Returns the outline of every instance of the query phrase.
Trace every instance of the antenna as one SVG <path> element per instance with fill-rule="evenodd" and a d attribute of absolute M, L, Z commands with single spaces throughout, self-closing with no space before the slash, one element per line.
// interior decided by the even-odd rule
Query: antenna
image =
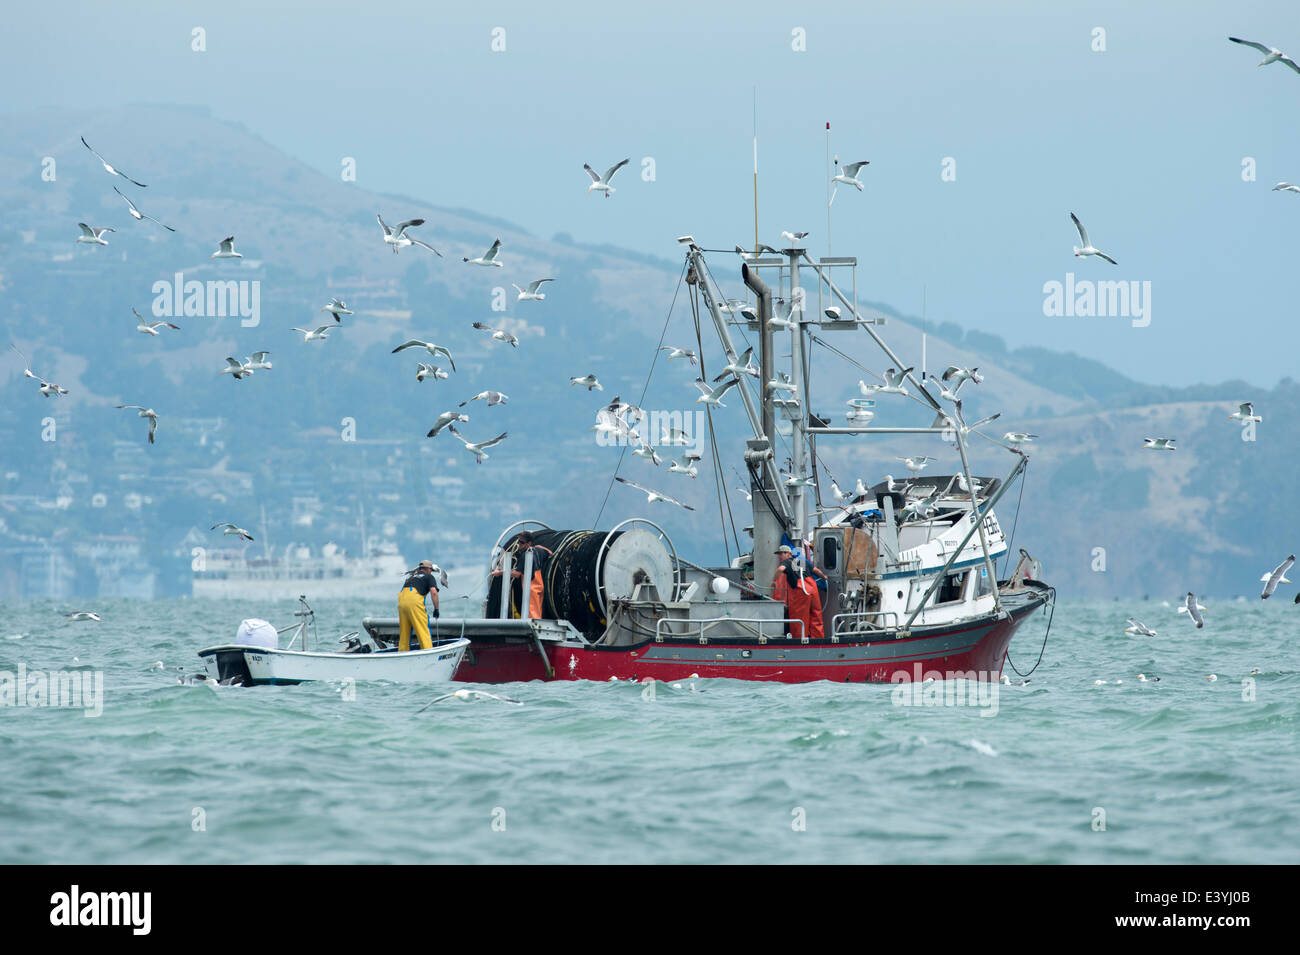
<path fill-rule="evenodd" d="M 829 143 L 830 123 L 826 122 L 825 126 L 827 166 L 826 184 L 827 196 L 827 256 L 831 257 L 831 181 L 832 171 Z M 835 156 L 836 162 L 838 162 L 838 156 Z"/>
<path fill-rule="evenodd" d="M 758 176 L 758 137 L 757 133 L 758 111 L 757 86 L 753 90 L 753 180 L 754 202 L 754 217 L 755 237 L 754 252 L 756 256 L 759 251 L 758 196 L 757 182 Z"/>

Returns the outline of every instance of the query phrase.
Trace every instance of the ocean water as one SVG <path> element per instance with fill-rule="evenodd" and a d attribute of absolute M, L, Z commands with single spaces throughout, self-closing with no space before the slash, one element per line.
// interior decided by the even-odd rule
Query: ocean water
<path fill-rule="evenodd" d="M 0 863 L 215 863 L 731 862 L 1294 863 L 1300 860 L 1300 666 L 1296 642 L 1300 610 L 1281 594 L 1269 602 L 1211 602 L 1202 632 L 1160 602 L 1061 603 L 1041 665 L 1026 685 L 1000 686 L 994 707 L 902 705 L 889 685 L 772 685 L 700 679 L 647 688 L 627 683 L 529 683 L 485 688 L 525 701 L 518 707 L 487 700 L 443 702 L 416 714 L 441 688 L 361 684 L 351 701 L 337 685 L 229 689 L 177 684 L 178 671 L 150 669 L 155 662 L 197 670 L 196 649 L 229 639 L 244 615 L 290 623 L 293 602 L 253 607 L 236 601 L 104 602 L 102 623 L 66 623 L 51 602 L 0 603 L 0 671 L 90 668 L 104 674 L 103 714 L 89 717 L 76 708 L 0 707 Z M 316 606 L 322 646 L 384 608 L 340 601 Z M 1040 613 L 1023 627 L 1011 648 L 1022 672 L 1036 661 L 1046 620 Z M 1157 629 L 1155 639 L 1122 634 L 1128 614 Z"/>

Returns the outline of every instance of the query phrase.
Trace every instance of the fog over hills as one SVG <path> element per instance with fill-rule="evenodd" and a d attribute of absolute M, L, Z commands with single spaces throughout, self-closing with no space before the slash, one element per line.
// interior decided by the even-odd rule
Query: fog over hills
<path fill-rule="evenodd" d="M 663 259 L 557 236 L 544 238 L 460 208 L 454 183 L 430 182 L 422 197 L 383 196 L 313 170 L 235 124 L 215 121 L 202 109 L 137 106 L 108 111 L 10 115 L 0 151 L 0 323 L 37 373 L 71 390 L 57 402 L 40 397 L 13 351 L 0 360 L 0 436 L 5 448 L 0 478 L 0 569 L 37 547 L 72 548 L 88 538 L 133 537 L 167 592 L 187 575 L 186 533 L 219 521 L 265 525 L 271 544 L 336 542 L 356 553 L 364 537 L 389 539 L 412 561 L 428 554 L 449 566 L 475 565 L 508 523 L 530 516 L 556 527 L 584 527 L 644 515 L 664 524 L 682 555 L 702 562 L 726 559 L 710 451 L 693 482 L 626 454 L 619 473 L 694 504 L 692 514 L 615 487 L 601 510 L 620 450 L 599 445 L 590 430 L 595 410 L 617 394 L 652 410 L 694 412 L 693 368 L 655 356 L 660 342 L 695 348 L 696 336 L 675 235 L 662 237 Z M 1064 596 L 1257 594 L 1257 577 L 1296 549 L 1300 521 L 1273 488 L 1291 486 L 1300 434 L 1293 415 L 1300 389 L 1290 378 L 1267 391 L 1248 382 L 1190 383 L 1178 389 L 1148 387 L 1087 358 L 1017 344 L 951 323 L 934 325 L 872 300 L 869 280 L 858 275 L 863 312 L 888 317 L 882 335 L 918 371 L 924 334 L 927 367 L 978 366 L 987 381 L 963 390 L 968 421 L 1001 410 L 989 433 L 1036 432 L 1018 516 L 1018 488 L 998 508 Z M 905 473 L 896 455 L 932 454 L 931 472 L 951 473 L 957 454 L 937 438 L 823 439 L 818 456 L 843 487 Z M 840 421 L 865 367 L 879 372 L 889 364 L 864 333 L 825 332 L 818 335 L 849 357 L 816 349 L 811 408 Z M 256 291 L 256 315 L 181 315 L 157 338 L 137 334 L 131 309 L 166 317 L 177 272 L 185 282 L 237 281 Z M 510 432 L 479 466 L 451 434 L 424 438 L 437 414 L 488 388 L 510 395 L 504 407 L 472 403 L 463 432 L 474 441 Z M 736 480 L 746 423 L 738 399 L 716 415 L 723 480 L 737 529 L 750 521 Z M 450 347 L 457 367 L 448 380 L 416 382 L 417 351 L 390 352 L 409 337 Z M 385 248 L 375 216 L 428 219 L 415 233 L 444 254 Z M 336 294 L 355 311 L 322 342 L 305 343 L 291 328 L 335 324 L 320 308 Z M 219 373 L 227 355 L 244 356 L 269 349 L 274 367 L 239 382 Z M 881 395 L 877 423 L 928 424 L 933 416 L 910 402 Z M 972 468 L 999 478 L 1014 464 L 1008 452 L 976 440 Z M 709 265 L 728 296 L 745 297 L 735 256 L 714 254 Z M 156 446 L 144 444 L 145 424 L 114 404 L 153 406 L 161 418 Z M 1250 441 L 1227 415 L 1246 399 L 1264 419 Z M 140 189 L 107 174 L 79 142 L 80 136 L 148 188 Z M 74 244 L 78 221 L 113 228 L 107 248 Z M 552 276 L 544 302 L 516 302 L 512 285 Z M 177 233 L 130 219 L 114 185 Z M 708 326 L 702 332 L 706 373 L 716 375 L 722 355 Z M 504 269 L 466 265 L 499 237 Z M 476 320 L 517 334 L 516 350 L 470 327 Z M 243 260 L 210 260 L 219 240 L 232 233 Z M 1139 451 L 1147 436 L 1177 438 L 1176 453 Z M 696 236 L 709 249 L 745 241 L 746 222 L 732 236 Z M 571 388 L 568 378 L 598 374 L 604 393 Z M 619 200 L 583 195 L 606 215 L 620 216 Z"/>

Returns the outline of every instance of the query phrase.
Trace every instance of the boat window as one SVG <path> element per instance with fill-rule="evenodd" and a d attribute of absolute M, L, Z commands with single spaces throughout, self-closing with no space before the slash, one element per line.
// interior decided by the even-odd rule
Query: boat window
<path fill-rule="evenodd" d="M 825 570 L 835 570 L 837 565 L 837 540 L 832 536 L 828 535 L 823 540 L 823 559 L 822 563 Z"/>
<path fill-rule="evenodd" d="M 967 579 L 969 575 L 969 570 L 946 575 L 935 596 L 935 603 L 940 604 L 962 600 Z"/>

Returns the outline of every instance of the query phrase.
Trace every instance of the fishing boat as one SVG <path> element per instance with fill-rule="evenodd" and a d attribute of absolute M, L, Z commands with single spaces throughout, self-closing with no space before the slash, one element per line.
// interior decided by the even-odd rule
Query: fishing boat
<path fill-rule="evenodd" d="M 315 681 L 384 681 L 400 683 L 450 682 L 471 642 L 463 638 L 437 639 L 431 649 L 397 650 L 395 633 L 392 640 L 368 640 L 357 630 L 339 637 L 342 649 L 335 651 L 309 650 L 309 633 L 314 634 L 314 613 L 304 596 L 299 596 L 300 608 L 295 614 L 299 622 L 279 630 L 263 621 L 243 621 L 238 642 L 206 648 L 198 652 L 208 676 L 224 685 L 290 685 Z M 279 648 L 279 636 L 287 631 L 291 635 L 285 647 Z"/>
<path fill-rule="evenodd" d="M 993 509 L 1022 475 L 1029 459 L 1020 448 L 1003 443 L 1013 466 L 1002 478 L 972 475 L 967 454 L 968 440 L 984 422 L 967 425 L 959 401 L 938 397 L 891 348 L 878 329 L 885 319 L 862 316 L 856 305 L 856 259 L 849 257 L 812 258 L 801 246 L 742 255 L 741 276 L 755 303 L 743 308 L 723 295 L 693 237 L 684 235 L 684 278 L 695 314 L 708 315 L 736 384 L 750 432 L 737 461 L 748 475 L 752 548 L 725 566 L 708 566 L 685 559 L 658 523 L 638 516 L 608 529 L 554 529 L 541 520 L 522 520 L 501 531 L 489 558 L 489 583 L 480 619 L 436 621 L 435 637 L 470 641 L 454 679 L 485 683 L 540 679 L 638 680 L 718 677 L 783 682 L 891 682 L 1000 677 L 1012 637 L 1030 616 L 1055 604 L 1055 590 L 1042 580 L 1041 565 L 1022 548 L 1013 572 L 1000 579 L 995 565 L 1012 547 Z M 879 407 L 857 398 L 843 427 L 808 412 L 810 344 L 824 333 L 864 333 L 901 372 L 891 386 L 907 386 L 935 417 L 928 427 L 897 427 L 876 423 Z M 861 487 L 823 507 L 815 443 L 904 434 L 948 442 L 960 454 L 960 473 Z M 780 544 L 789 542 L 800 570 L 817 564 L 824 625 L 820 638 L 772 595 Z M 512 575 L 532 581 L 534 549 L 517 546 L 524 530 L 546 551 L 542 617 L 528 620 L 528 598 Z M 737 328 L 757 335 L 758 367 L 751 369 L 732 339 Z M 362 626 L 375 641 L 392 641 L 398 622 L 391 618 L 366 618 Z M 789 371 L 777 374 L 777 334 L 789 339 Z M 853 293 L 846 296 L 835 280 L 846 270 L 853 272 Z M 789 452 L 789 478 L 781 475 L 777 441 Z M 642 411 L 629 405 L 611 412 L 626 422 Z M 817 308 L 802 283 L 815 275 Z M 760 276 L 771 272 L 781 296 Z"/>

